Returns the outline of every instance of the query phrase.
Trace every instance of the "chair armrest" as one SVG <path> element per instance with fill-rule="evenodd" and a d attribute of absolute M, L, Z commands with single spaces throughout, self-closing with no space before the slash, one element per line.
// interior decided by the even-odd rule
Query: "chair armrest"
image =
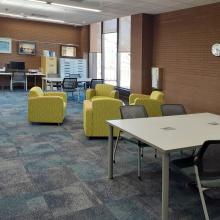
<path fill-rule="evenodd" d="M 49 97 L 55 97 L 55 96 L 63 98 L 63 101 L 66 102 L 67 102 L 67 94 L 64 92 L 44 92 L 44 96 Z"/>
<path fill-rule="evenodd" d="M 117 99 L 119 99 L 119 92 L 116 90 L 114 90 L 110 92 L 110 96 L 109 97 Z"/>
<path fill-rule="evenodd" d="M 139 98 L 144 99 L 148 99 L 151 97 L 149 95 L 139 94 L 131 94 L 129 97 L 129 104 L 133 104 L 135 101 L 135 99 Z"/>
<path fill-rule="evenodd" d="M 92 134 L 93 126 L 92 128 L 93 120 L 92 115 L 93 111 L 92 106 L 92 101 L 89 100 L 85 100 L 83 104 L 83 123 L 84 131 L 86 136 L 91 136 Z"/>
<path fill-rule="evenodd" d="M 95 97 L 95 93 L 96 95 L 95 89 L 87 89 L 86 92 L 86 100 L 91 100 L 94 95 Z"/>

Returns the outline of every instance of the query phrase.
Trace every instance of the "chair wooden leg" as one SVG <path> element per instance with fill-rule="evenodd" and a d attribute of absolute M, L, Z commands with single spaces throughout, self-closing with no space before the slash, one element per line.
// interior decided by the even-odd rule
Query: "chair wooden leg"
<path fill-rule="evenodd" d="M 120 137 L 121 131 L 119 131 L 119 134 L 116 140 L 116 141 L 113 153 L 113 163 L 115 163 L 115 156 L 118 144 L 119 139 Z"/>

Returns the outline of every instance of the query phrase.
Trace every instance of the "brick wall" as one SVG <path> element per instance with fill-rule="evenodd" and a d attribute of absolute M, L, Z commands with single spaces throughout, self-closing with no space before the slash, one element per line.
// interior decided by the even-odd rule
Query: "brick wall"
<path fill-rule="evenodd" d="M 40 68 L 40 58 L 43 50 L 50 50 L 55 51 L 57 56 L 60 57 L 60 45 L 57 43 L 70 44 L 75 44 L 80 46 L 77 49 L 77 56 L 80 57 L 85 56 L 85 53 L 87 53 L 87 44 L 85 47 L 85 41 L 81 39 L 82 37 L 82 27 L 75 27 L 66 25 L 62 25 L 49 23 L 37 22 L 14 19 L 4 18 L 0 17 L 0 37 L 8 37 L 13 39 L 13 54 L 0 54 L 0 66 L 11 61 L 24 61 L 26 64 L 26 68 Z M 36 56 L 19 55 L 17 51 L 17 46 L 18 42 L 15 40 L 20 40 L 35 41 L 37 44 L 37 52 Z M 49 43 L 41 43 L 43 42 L 51 42 Z M 85 35 L 84 30 L 83 37 Z"/>
<path fill-rule="evenodd" d="M 171 103 L 180 103 L 184 104 L 189 112 L 209 112 L 220 113 L 220 57 L 214 57 L 211 53 L 211 45 L 220 41 L 220 3 L 216 4 L 168 13 L 155 16 L 154 23 L 154 41 L 153 64 L 164 69 L 164 79 L 163 84 L 166 97 L 166 102 Z"/>

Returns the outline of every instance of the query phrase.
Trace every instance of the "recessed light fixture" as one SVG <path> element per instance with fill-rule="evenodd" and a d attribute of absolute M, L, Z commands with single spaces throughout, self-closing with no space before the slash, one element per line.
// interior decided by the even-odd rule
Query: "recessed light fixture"
<path fill-rule="evenodd" d="M 56 3 L 48 1 L 38 0 L 27 0 L 29 1 L 39 3 L 52 5 L 60 7 L 75 9 L 80 10 L 88 11 L 93 12 L 97 12 L 95 13 L 101 12 L 101 10 L 92 8 L 84 7 L 76 6 L 72 5 L 68 5 L 64 4 Z"/>

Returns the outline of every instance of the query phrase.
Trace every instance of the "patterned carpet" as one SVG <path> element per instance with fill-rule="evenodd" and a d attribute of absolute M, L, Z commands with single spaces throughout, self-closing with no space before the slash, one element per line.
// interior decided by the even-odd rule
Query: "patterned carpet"
<path fill-rule="evenodd" d="M 62 126 L 53 125 L 31 124 L 27 123 L 27 94 L 22 92 L 0 92 L 0 216 L 0 220 L 8 220 L 59 219 L 63 220 L 68 219 L 90 219 L 109 220 L 118 219 L 153 220 L 160 219 L 161 213 L 161 158 L 154 159 L 154 150 L 148 148 L 144 152 L 142 181 L 137 180 L 137 147 L 124 141 L 120 142 L 120 146 L 116 156 L 115 175 L 114 180 L 107 180 L 107 139 L 87 139 L 84 135 L 82 127 L 82 104 L 69 99 L 67 116 Z M 192 189 L 186 185 L 188 180 L 179 172 L 172 168 L 170 176 L 170 219 L 204 219 L 200 201 L 197 191 Z M 208 199 L 208 208 L 212 219 L 220 219 L 219 200 Z"/>

